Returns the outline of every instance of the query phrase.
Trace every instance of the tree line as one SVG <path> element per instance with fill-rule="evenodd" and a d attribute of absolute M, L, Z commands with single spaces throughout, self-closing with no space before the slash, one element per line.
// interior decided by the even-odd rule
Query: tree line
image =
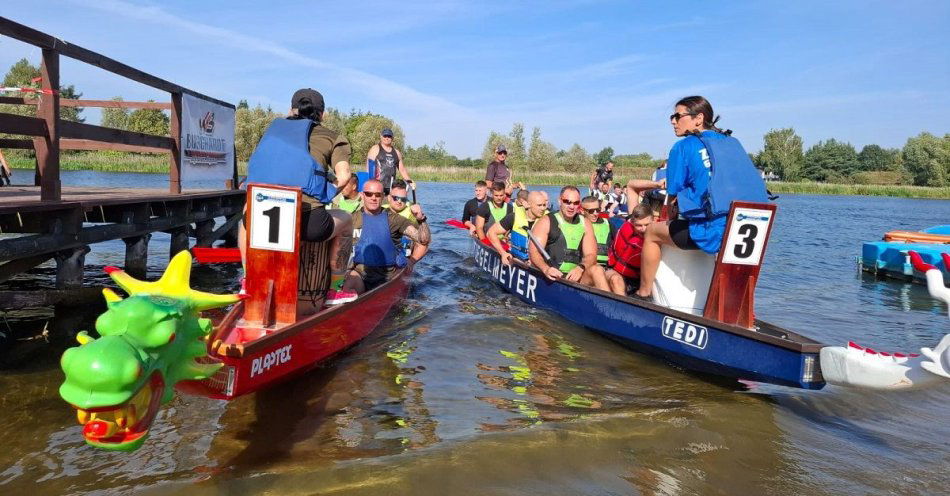
<path fill-rule="evenodd" d="M 832 138 L 821 141 L 804 151 L 802 140 L 792 128 L 772 129 L 764 135 L 762 151 L 749 155 L 757 167 L 786 181 L 805 181 L 876 184 L 911 184 L 923 186 L 950 186 L 950 133 L 941 137 L 925 132 L 910 138 L 901 149 L 890 149 L 871 143 L 858 151 L 850 144 Z M 460 158 L 447 152 L 442 140 L 433 145 L 407 146 L 402 128 L 390 117 L 366 111 L 352 110 L 346 112 L 328 107 L 323 125 L 346 136 L 351 144 L 353 164 L 365 162 L 367 151 L 376 143 L 383 127 L 394 130 L 394 145 L 401 149 L 408 164 L 444 167 L 483 167 L 493 159 L 496 146 L 503 143 L 508 151 L 508 163 L 517 173 L 552 172 L 585 173 L 610 160 L 620 169 L 655 168 L 663 161 L 647 153 L 616 155 L 610 146 L 592 154 L 576 142 L 564 150 L 543 139 L 540 127 L 533 127 L 528 137 L 523 123 L 515 122 L 508 133 L 489 131 L 480 157 Z M 257 105 L 251 108 L 246 100 L 241 100 L 236 108 L 235 144 L 238 161 L 247 161 L 269 124 L 285 114 Z M 169 117 L 166 111 L 150 109 L 103 108 L 101 126 L 165 136 L 169 135 Z M 24 58 L 11 66 L 3 80 L 3 86 L 39 88 L 40 69 Z M 0 112 L 35 116 L 35 106 L 2 104 Z M 82 107 L 61 107 L 61 119 L 84 123 Z M 83 95 L 72 85 L 61 85 L 62 98 L 79 98 Z"/>

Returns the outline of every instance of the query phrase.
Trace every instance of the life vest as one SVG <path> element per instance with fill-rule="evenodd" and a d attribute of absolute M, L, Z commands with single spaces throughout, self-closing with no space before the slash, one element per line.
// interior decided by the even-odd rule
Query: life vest
<path fill-rule="evenodd" d="M 640 274 L 641 255 L 643 242 L 643 237 L 638 235 L 632 222 L 625 222 L 618 231 L 612 244 L 609 251 L 608 266 L 627 278 L 639 278 Z"/>
<path fill-rule="evenodd" d="M 611 230 L 610 224 L 606 220 L 598 219 L 600 220 L 592 225 L 597 244 L 597 262 L 600 264 L 606 264 L 608 261 L 608 242 Z"/>
<path fill-rule="evenodd" d="M 354 217 L 354 237 L 359 237 L 354 249 L 354 262 L 369 267 L 382 267 L 405 266 L 407 262 L 404 252 L 396 247 L 391 236 L 388 211 L 384 210 L 378 214 L 370 214 L 364 211 Z"/>
<path fill-rule="evenodd" d="M 509 203 L 504 203 L 501 207 L 497 207 L 489 199 L 488 204 L 490 213 L 489 218 L 485 220 L 484 231 L 487 237 L 488 230 L 494 223 L 499 222 L 509 213 L 512 212 L 512 205 Z M 503 236 L 499 236 L 501 239 Z"/>
<path fill-rule="evenodd" d="M 734 137 L 720 134 L 717 138 L 703 137 L 699 134 L 689 135 L 700 141 L 707 151 L 710 163 L 710 177 L 708 187 L 702 198 L 702 205 L 691 205 L 692 201 L 687 204 L 680 204 L 680 212 L 694 211 L 693 215 L 686 215 L 691 219 L 711 219 L 728 214 L 732 201 L 744 201 L 764 203 L 768 202 L 768 194 L 763 179 L 739 141 Z"/>
<path fill-rule="evenodd" d="M 250 158 L 248 164 L 247 182 L 300 187 L 303 193 L 316 199 L 328 205 L 336 194 L 336 187 L 327 180 L 327 168 L 311 156 L 309 149 L 309 139 L 311 130 L 315 123 L 309 119 L 286 119 L 280 118 L 273 121 L 265 132 Z"/>
<path fill-rule="evenodd" d="M 525 209 L 517 206 L 514 209 L 514 220 L 512 229 L 509 235 L 509 241 L 510 253 L 516 257 L 523 260 L 528 260 L 528 248 L 529 240 L 528 235 L 529 223 Z"/>
<path fill-rule="evenodd" d="M 580 245 L 585 233 L 584 222 L 579 215 L 575 217 L 575 223 L 571 223 L 562 217 L 560 212 L 549 214 L 552 222 L 556 222 L 561 232 L 560 236 L 555 240 L 547 243 L 546 249 L 551 257 L 551 263 L 563 273 L 567 273 L 581 263 Z"/>
<path fill-rule="evenodd" d="M 419 224 L 415 216 L 411 211 L 410 207 L 412 206 L 412 202 L 406 202 L 406 207 L 402 211 L 398 212 L 392 211 L 395 213 L 409 220 L 414 224 Z M 383 207 L 389 210 L 392 210 L 391 206 L 387 204 Z"/>
<path fill-rule="evenodd" d="M 360 208 L 362 204 L 359 198 L 353 199 L 348 199 L 342 196 L 337 196 L 334 200 L 332 204 L 333 207 L 351 214 Z"/>

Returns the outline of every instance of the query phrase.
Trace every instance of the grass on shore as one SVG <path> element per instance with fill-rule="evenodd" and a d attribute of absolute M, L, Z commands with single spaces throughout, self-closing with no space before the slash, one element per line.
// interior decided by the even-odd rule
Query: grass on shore
<path fill-rule="evenodd" d="M 950 187 L 927 187 L 903 185 L 849 184 L 805 182 L 769 182 L 768 187 L 774 193 L 838 195 L 856 195 L 943 199 L 950 199 Z M 60 164 L 61 170 L 89 170 L 109 172 L 122 172 L 167 174 L 169 167 L 167 155 L 114 152 L 78 152 L 62 154 Z M 419 181 L 472 183 L 484 178 L 484 170 L 480 168 L 423 165 L 410 167 L 412 178 Z M 589 173 L 572 173 L 564 171 L 515 171 L 515 178 L 529 186 L 538 185 L 552 186 L 569 184 L 586 185 L 589 180 Z M 615 177 L 624 180 L 632 178 L 649 178 L 653 169 L 647 168 L 615 169 Z M 18 169 L 33 169 L 35 163 L 33 159 L 22 155 L 10 153 L 6 157 L 12 167 Z M 241 162 L 238 168 L 241 175 L 246 174 L 246 163 Z M 21 175 L 17 183 L 23 182 Z"/>

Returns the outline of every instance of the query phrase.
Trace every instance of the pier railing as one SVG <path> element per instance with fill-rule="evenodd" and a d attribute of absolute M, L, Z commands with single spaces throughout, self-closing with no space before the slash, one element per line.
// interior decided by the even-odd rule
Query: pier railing
<path fill-rule="evenodd" d="M 60 150 L 112 150 L 168 154 L 169 166 L 169 191 L 174 194 L 181 194 L 181 143 L 182 95 L 186 94 L 215 104 L 234 109 L 234 105 L 202 94 L 144 72 L 110 58 L 0 16 L 0 34 L 42 48 L 41 75 L 41 88 L 36 90 L 37 98 L 0 96 L 0 104 L 36 105 L 36 117 L 24 116 L 0 112 L 0 132 L 28 136 L 33 139 L 0 139 L 0 148 L 34 149 L 36 154 L 35 185 L 40 187 L 41 200 L 57 201 L 61 199 Z M 60 97 L 60 56 L 66 56 L 170 94 L 170 102 L 143 102 L 99 100 L 65 99 Z M 60 107 L 92 107 L 150 109 L 168 110 L 170 114 L 170 136 L 162 136 L 62 120 L 60 116 Z M 226 184 L 229 189 L 237 186 L 236 154 L 232 154 L 232 179 Z"/>

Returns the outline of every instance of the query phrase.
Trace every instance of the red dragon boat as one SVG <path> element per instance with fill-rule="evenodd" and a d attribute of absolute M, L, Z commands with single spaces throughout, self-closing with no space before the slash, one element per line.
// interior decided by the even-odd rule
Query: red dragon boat
<path fill-rule="evenodd" d="M 310 316 L 300 309 L 297 300 L 303 286 L 314 285 L 300 263 L 301 253 L 319 258 L 328 246 L 299 240 L 300 189 L 280 186 L 251 184 L 248 188 L 247 206 L 247 260 L 245 284 L 247 297 L 232 307 L 208 338 L 208 356 L 201 361 L 224 364 L 215 375 L 205 380 L 180 382 L 178 389 L 219 399 L 229 399 L 256 391 L 310 370 L 357 343 L 373 331 L 395 305 L 408 294 L 411 266 L 403 268 L 389 281 L 361 295 L 355 301 L 328 307 Z"/>

